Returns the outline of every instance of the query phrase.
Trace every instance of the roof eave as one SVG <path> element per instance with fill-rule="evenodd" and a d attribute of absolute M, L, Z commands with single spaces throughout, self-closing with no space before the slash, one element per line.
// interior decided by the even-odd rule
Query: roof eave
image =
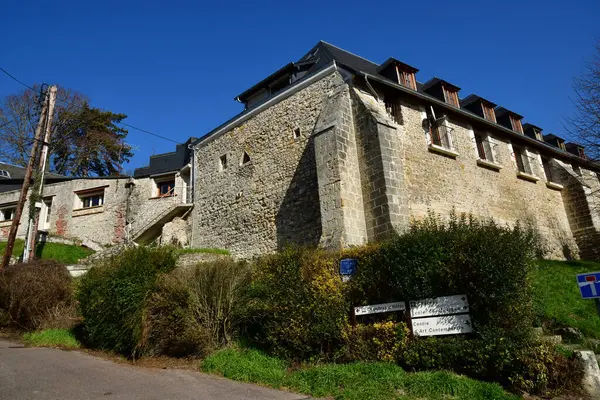
<path fill-rule="evenodd" d="M 588 166 L 597 171 L 600 170 L 600 166 L 590 161 L 563 151 L 548 144 L 515 132 L 498 124 L 489 121 L 483 118 L 462 109 L 451 106 L 444 102 L 426 94 L 409 89 L 393 82 L 361 71 L 360 74 L 381 83 L 399 90 L 405 93 L 433 103 L 450 111 L 461 115 L 500 131 L 508 135 L 512 138 L 520 140 L 532 145 L 534 147 L 548 151 L 560 157 L 567 158 L 578 161 L 580 163 Z"/>

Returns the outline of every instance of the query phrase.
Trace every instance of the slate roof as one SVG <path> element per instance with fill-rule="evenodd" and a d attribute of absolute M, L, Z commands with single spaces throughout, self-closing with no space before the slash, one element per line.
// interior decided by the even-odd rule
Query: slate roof
<path fill-rule="evenodd" d="M 480 96 L 474 94 L 470 94 L 470 95 L 460 101 L 460 104 L 462 108 L 469 106 L 469 105 L 474 103 L 477 101 L 481 101 L 487 103 L 493 107 L 496 107 L 496 104 Z"/>
<path fill-rule="evenodd" d="M 524 118 L 523 116 L 516 113 L 510 110 L 509 110 L 504 107 L 500 106 L 495 109 L 496 118 L 504 116 L 506 114 L 511 114 L 518 118 Z"/>
<path fill-rule="evenodd" d="M 0 171 L 7 171 L 11 177 L 0 176 L 0 193 L 18 190 L 22 187 L 22 183 L 25 176 L 26 168 L 2 162 L 0 162 Z M 61 175 L 53 173 L 45 173 L 45 182 L 50 183 L 58 181 L 67 180 L 71 179 L 71 178 Z"/>
<path fill-rule="evenodd" d="M 460 92 L 461 88 L 443 79 L 437 77 L 433 77 L 422 85 L 422 91 L 425 91 L 432 87 L 440 82 L 441 82 L 450 87 Z"/>
<path fill-rule="evenodd" d="M 423 90 L 424 84 L 418 81 L 416 91 L 402 87 L 399 83 L 380 74 L 381 65 L 371 61 L 326 42 L 320 41 L 296 63 L 290 63 L 293 65 L 311 61 L 315 61 L 314 65 L 310 68 L 305 76 L 292 83 L 286 90 L 290 93 L 294 93 L 300 87 L 302 82 L 328 67 L 333 63 L 342 68 L 357 75 L 370 78 L 377 82 L 431 102 L 452 112 L 461 114 L 472 118 L 485 125 L 494 127 L 513 137 L 518 140 L 523 140 L 537 147 L 541 147 L 557 155 L 560 153 L 551 146 L 539 140 L 518 134 L 499 124 L 486 120 L 470 111 L 463 108 L 478 100 L 488 103 L 492 107 L 496 107 L 496 104 L 475 94 L 470 95 L 460 101 L 461 107 L 460 109 L 448 105 Z M 259 107 L 274 96 L 269 96 L 220 125 L 193 142 L 194 145 L 199 143 L 214 135 L 220 133 L 224 127 L 243 119 L 255 109 Z M 260 88 L 260 83 L 270 79 L 268 77 L 244 92 L 247 95 Z M 270 75 L 271 78 L 280 71 Z M 599 168 L 594 163 L 594 168 Z M 284 68 L 289 67 L 289 63 Z"/>
<path fill-rule="evenodd" d="M 26 168 L 2 162 L 0 162 L 0 171 L 7 171 L 11 176 L 8 178 L 5 177 L 0 174 L 0 184 L 3 179 L 22 179 L 25 177 Z M 45 174 L 46 179 L 47 178 L 55 179 L 66 178 L 65 176 L 49 172 Z"/>
<path fill-rule="evenodd" d="M 144 167 L 136 168 L 133 173 L 134 178 L 139 178 L 158 174 L 178 171 L 190 162 L 191 155 L 191 151 L 187 146 L 197 139 L 191 136 L 184 144 L 178 144 L 176 147 L 176 151 L 151 156 L 149 165 Z"/>

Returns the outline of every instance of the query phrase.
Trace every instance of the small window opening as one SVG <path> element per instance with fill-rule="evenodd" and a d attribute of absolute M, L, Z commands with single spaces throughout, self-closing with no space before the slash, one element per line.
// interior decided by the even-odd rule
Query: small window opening
<path fill-rule="evenodd" d="M 13 219 L 15 215 L 16 211 L 16 207 L 9 207 L 1 209 L 0 210 L 0 221 L 9 221 Z"/>
<path fill-rule="evenodd" d="M 582 172 L 580 166 L 574 163 L 572 165 L 573 170 L 578 176 L 582 176 Z"/>
<path fill-rule="evenodd" d="M 545 157 L 542 157 L 542 163 L 544 170 L 547 182 L 555 182 L 553 175 L 552 170 L 549 159 Z"/>
<path fill-rule="evenodd" d="M 9 178 L 11 178 L 11 176 L 9 172 L 5 170 L 0 170 L 0 177 Z"/>
<path fill-rule="evenodd" d="M 295 128 L 293 132 L 294 139 L 296 139 L 300 138 L 301 134 L 300 128 Z"/>
<path fill-rule="evenodd" d="M 493 162 L 495 161 L 493 155 L 492 145 L 489 136 L 479 133 L 475 133 L 475 140 L 479 159 L 488 161 Z"/>
<path fill-rule="evenodd" d="M 227 167 L 227 155 L 225 154 L 221 156 L 219 160 L 220 164 L 220 170 L 222 171 L 226 169 Z"/>
<path fill-rule="evenodd" d="M 170 179 L 168 180 L 160 181 L 156 183 L 157 187 L 157 197 L 167 197 L 174 196 L 175 194 L 175 181 L 174 179 Z"/>
<path fill-rule="evenodd" d="M 531 175 L 532 175 L 532 171 L 529 158 L 525 150 L 521 148 L 513 146 L 514 153 L 515 159 L 517 165 L 518 171 Z"/>
<path fill-rule="evenodd" d="M 244 151 L 242 158 L 242 165 L 249 163 L 251 161 L 250 157 L 247 152 Z"/>

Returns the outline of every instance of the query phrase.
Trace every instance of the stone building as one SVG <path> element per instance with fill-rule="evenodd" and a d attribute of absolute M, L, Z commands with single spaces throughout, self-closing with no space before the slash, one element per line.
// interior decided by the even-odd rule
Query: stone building
<path fill-rule="evenodd" d="M 519 221 L 535 224 L 545 241 L 548 255 L 562 258 L 580 253 L 584 257 L 598 257 L 600 218 L 594 195 L 599 189 L 598 165 L 586 159 L 583 148 L 553 135 L 542 135 L 542 129 L 532 124 L 523 124 L 521 115 L 476 95 L 461 97 L 459 87 L 436 77 L 422 84 L 417 79 L 417 69 L 393 58 L 377 64 L 321 41 L 297 62 L 290 63 L 235 98 L 246 106 L 244 111 L 194 142 L 193 164 L 195 193 L 192 223 L 192 246 L 227 248 L 241 257 L 277 250 L 289 242 L 334 247 L 357 245 L 382 239 L 393 233 L 405 231 L 412 220 L 423 218 L 429 210 L 447 216 L 453 209 L 509 224 Z"/>
<path fill-rule="evenodd" d="M 77 179 L 55 176 L 48 177 L 41 211 L 49 234 L 87 239 L 103 245 L 131 240 L 141 242 L 153 240 L 187 242 L 192 246 L 225 248 L 241 258 L 274 251 L 290 243 L 337 248 L 377 241 L 406 230 L 412 221 L 423 218 L 430 210 L 446 216 L 453 210 L 493 219 L 502 224 L 534 223 L 545 241 L 547 256 L 600 258 L 600 205 L 596 195 L 600 193 L 599 166 L 586 158 L 583 147 L 551 134 L 544 135 L 538 126 L 524 122 L 520 114 L 475 94 L 462 97 L 457 85 L 435 77 L 423 83 L 417 80 L 417 69 L 393 58 L 377 64 L 321 41 L 305 55 L 280 69 L 235 98 L 245 106 L 244 111 L 210 132 L 177 146 L 176 151 L 151 157 L 148 167 L 137 169 L 132 177 Z M 10 224 L 10 211 L 18 195 L 18 180 L 3 178 L 0 170 L 0 240 Z"/>
<path fill-rule="evenodd" d="M 192 192 L 190 188 L 190 161 L 191 151 L 188 147 L 193 137 L 184 144 L 178 145 L 175 152 L 151 156 L 149 165 L 135 170 L 133 176 L 120 176 L 104 178 L 73 178 L 52 174 L 46 176 L 43 192 L 43 201 L 39 203 L 40 213 L 38 226 L 40 231 L 46 233 L 52 238 L 57 237 L 77 240 L 96 248 L 131 241 L 147 242 L 159 236 L 164 225 L 176 217 L 183 217 L 192 207 Z M 0 163 L 0 209 L 0 240 L 7 240 L 24 176 L 24 169 L 16 166 Z M 22 238 L 26 235 L 29 205 L 28 201 L 25 205 L 17 236 Z"/>

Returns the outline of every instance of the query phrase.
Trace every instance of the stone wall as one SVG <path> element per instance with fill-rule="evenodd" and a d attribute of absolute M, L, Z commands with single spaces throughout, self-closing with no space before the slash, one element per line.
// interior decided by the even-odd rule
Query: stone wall
<path fill-rule="evenodd" d="M 495 160 L 502 168 L 497 170 L 478 165 L 472 127 L 469 123 L 450 116 L 447 123 L 452 129 L 452 143 L 458 155 L 454 158 L 433 152 L 428 149 L 428 133 L 425 109 L 414 103 L 404 100 L 401 105 L 402 115 L 405 131 L 405 171 L 406 187 L 411 218 L 422 219 L 429 210 L 447 216 L 453 208 L 458 213 L 471 213 L 477 217 L 491 218 L 502 224 L 513 224 L 517 221 L 534 223 L 543 237 L 550 256 L 561 258 L 576 251 L 561 191 L 547 187 L 540 157 L 536 152 L 530 152 L 533 172 L 541 180 L 534 182 L 518 178 L 511 143 L 506 138 L 493 136 L 493 149 Z"/>
<path fill-rule="evenodd" d="M 332 91 L 344 83 L 341 77 L 336 71 L 252 117 L 229 131 L 197 145 L 195 149 L 195 194 L 192 243 L 193 247 L 215 247 L 228 249 L 236 256 L 248 256 L 275 251 L 289 243 L 298 243 L 306 245 L 317 245 L 321 239 L 322 229 L 317 172 L 312 134 L 318 119 Z M 227 155 L 227 168 L 221 170 L 220 157 Z M 250 156 L 250 162 L 242 164 L 244 151 Z"/>
<path fill-rule="evenodd" d="M 360 245 L 367 242 L 367 232 L 364 210 L 356 135 L 352 115 L 350 89 L 347 84 L 341 84 L 328 97 L 326 105 L 321 112 L 314 130 L 314 143 L 315 151 L 322 225 L 321 246 L 329 248 L 342 248 L 351 245 Z"/>
<path fill-rule="evenodd" d="M 44 199 L 52 198 L 52 205 L 49 220 L 49 234 L 69 238 L 76 238 L 83 241 L 89 240 L 105 245 L 119 243 L 125 240 L 126 210 L 128 190 L 125 185 L 129 178 L 121 179 L 81 179 L 45 185 L 44 190 Z M 79 208 L 77 191 L 104 188 L 104 202 L 103 206 L 86 209 Z M 18 237 L 24 237 L 27 229 L 29 202 L 27 201 L 25 205 L 18 232 Z M 19 197 L 19 191 L 0 193 L 0 205 L 17 201 Z M 11 221 L 0 222 L 0 240 L 6 240 L 10 229 Z"/>
<path fill-rule="evenodd" d="M 175 185 L 174 196 L 162 197 L 158 197 L 158 190 L 156 184 L 155 178 L 149 177 L 134 179 L 133 185 L 129 201 L 128 224 L 128 234 L 133 237 L 163 214 L 176 205 L 187 202 L 187 186 L 180 173 L 173 173 L 175 180 Z"/>
<path fill-rule="evenodd" d="M 408 226 L 408 214 L 407 199 L 404 179 L 404 127 L 396 124 L 385 111 L 385 107 L 371 95 L 356 88 L 353 92 L 353 111 L 358 140 L 360 171 L 368 237 L 369 241 L 377 241 L 385 239 L 394 233 L 402 233 Z"/>

